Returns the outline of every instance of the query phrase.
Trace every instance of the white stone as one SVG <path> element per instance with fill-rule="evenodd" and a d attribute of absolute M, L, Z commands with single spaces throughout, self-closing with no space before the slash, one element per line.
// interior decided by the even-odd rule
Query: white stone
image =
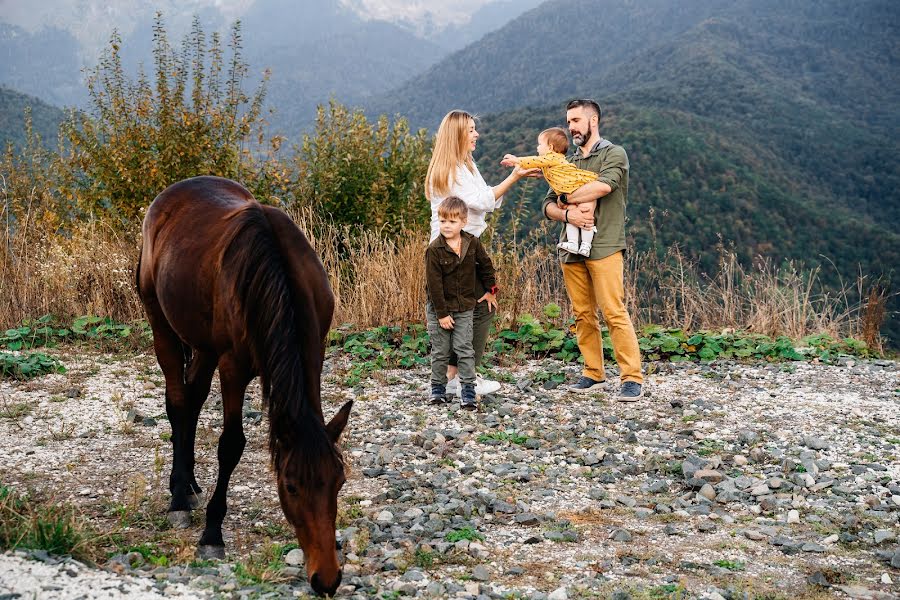
<path fill-rule="evenodd" d="M 882 584 L 891 585 L 893 584 L 892 578 L 890 577 L 888 573 L 883 573 L 880 580 Z"/>
<path fill-rule="evenodd" d="M 568 596 L 565 587 L 560 587 L 555 590 L 548 595 L 548 600 L 568 600 Z"/>
<path fill-rule="evenodd" d="M 748 460 L 745 456 L 741 455 L 735 455 L 733 460 L 735 465 L 738 466 L 744 466 L 748 464 Z"/>
<path fill-rule="evenodd" d="M 378 513 L 376 520 L 378 523 L 385 524 L 393 522 L 394 518 L 393 514 L 389 511 L 385 510 Z"/>
<path fill-rule="evenodd" d="M 408 519 L 414 519 L 419 517 L 423 515 L 424 511 L 417 507 L 413 507 L 408 510 L 404 513 L 404 517 Z"/>
<path fill-rule="evenodd" d="M 298 548 L 295 548 L 288 552 L 284 559 L 285 564 L 292 566 L 299 566 L 303 565 L 304 561 L 304 554 L 302 550 Z"/>
<path fill-rule="evenodd" d="M 799 511 L 795 510 L 789 510 L 787 517 L 787 524 L 800 524 L 800 516 Z"/>

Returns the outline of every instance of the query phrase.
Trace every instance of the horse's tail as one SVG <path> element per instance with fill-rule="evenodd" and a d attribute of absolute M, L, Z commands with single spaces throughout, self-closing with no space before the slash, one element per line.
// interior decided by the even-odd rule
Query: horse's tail
<path fill-rule="evenodd" d="M 298 327 L 295 297 L 288 274 L 288 266 L 279 246 L 275 233 L 260 205 L 253 203 L 232 215 L 234 233 L 222 256 L 221 269 L 238 303 L 238 312 L 243 322 L 244 339 L 262 383 L 263 400 L 268 409 L 270 424 L 269 449 L 274 462 L 277 457 L 279 442 L 285 440 L 287 436 L 296 436 L 309 419 L 305 418 L 309 403 L 304 386 L 304 336 Z"/>

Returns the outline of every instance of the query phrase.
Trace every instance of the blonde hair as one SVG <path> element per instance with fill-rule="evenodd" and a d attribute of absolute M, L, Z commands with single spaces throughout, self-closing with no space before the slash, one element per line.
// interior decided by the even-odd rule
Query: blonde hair
<path fill-rule="evenodd" d="M 447 196 L 438 206 L 437 212 L 439 217 L 452 219 L 467 220 L 468 207 L 463 200 L 456 196 Z"/>
<path fill-rule="evenodd" d="M 545 142 L 550 149 L 561 154 L 566 154 L 568 150 L 568 138 L 564 129 L 557 127 L 546 129 L 539 134 L 538 139 L 542 137 L 544 138 Z"/>
<path fill-rule="evenodd" d="M 425 186 L 426 197 L 430 200 L 435 197 L 445 196 L 456 182 L 455 173 L 458 165 L 463 164 L 474 174 L 475 166 L 468 146 L 469 124 L 474 121 L 473 115 L 461 110 L 453 110 L 445 115 L 441 122 L 436 135 L 432 155 L 426 175 Z"/>

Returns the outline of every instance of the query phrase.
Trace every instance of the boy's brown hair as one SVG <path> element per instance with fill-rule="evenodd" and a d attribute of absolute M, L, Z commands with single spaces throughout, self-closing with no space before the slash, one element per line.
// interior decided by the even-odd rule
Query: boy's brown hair
<path fill-rule="evenodd" d="M 468 211 L 467 206 L 463 200 L 455 196 L 448 196 L 438 205 L 438 216 L 444 218 L 454 218 L 463 220 L 467 220 L 467 215 Z"/>
<path fill-rule="evenodd" d="M 544 137 L 546 143 L 552 150 L 561 154 L 566 154 L 568 150 L 568 138 L 564 129 L 557 127 L 546 129 L 539 134 L 539 137 Z"/>

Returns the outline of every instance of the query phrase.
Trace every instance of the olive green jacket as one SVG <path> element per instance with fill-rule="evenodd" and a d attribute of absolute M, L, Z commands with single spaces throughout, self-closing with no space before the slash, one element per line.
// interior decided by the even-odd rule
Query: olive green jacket
<path fill-rule="evenodd" d="M 590 256 L 586 257 L 572 253 L 559 251 L 560 262 L 576 262 L 586 260 L 602 259 L 626 248 L 625 237 L 625 211 L 627 200 L 629 165 L 627 154 L 623 148 L 601 138 L 585 157 L 577 146 L 574 154 L 567 159 L 581 169 L 592 171 L 598 174 L 598 180 L 607 184 L 612 188 L 611 192 L 598 200 L 594 215 L 597 232 L 594 236 Z M 543 204 L 543 211 L 546 216 L 547 205 L 557 201 L 557 194 L 550 188 Z M 563 225 L 559 241 L 567 241 L 565 223 Z"/>

